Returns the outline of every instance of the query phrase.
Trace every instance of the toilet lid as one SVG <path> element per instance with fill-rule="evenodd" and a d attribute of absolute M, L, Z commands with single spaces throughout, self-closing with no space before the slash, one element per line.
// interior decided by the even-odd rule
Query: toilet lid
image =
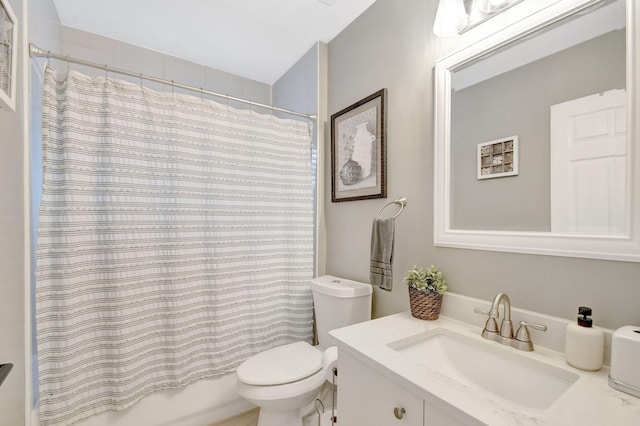
<path fill-rule="evenodd" d="M 322 352 L 305 342 L 296 342 L 267 350 L 253 356 L 240 365 L 236 372 L 239 380 L 245 384 L 254 385 L 277 385 L 295 382 L 311 376 L 322 369 L 321 360 Z"/>

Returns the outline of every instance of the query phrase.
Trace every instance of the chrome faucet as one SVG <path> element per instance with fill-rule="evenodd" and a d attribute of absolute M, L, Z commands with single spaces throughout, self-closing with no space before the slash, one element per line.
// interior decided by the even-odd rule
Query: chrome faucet
<path fill-rule="evenodd" d="M 522 321 L 514 338 L 513 326 L 511 319 L 511 305 L 510 300 L 506 293 L 498 293 L 495 297 L 489 311 L 475 307 L 474 312 L 489 316 L 482 331 L 482 337 L 491 340 L 507 345 L 511 346 L 517 349 L 527 351 L 533 351 L 533 345 L 527 326 L 545 332 L 548 328 L 544 325 Z M 498 322 L 500 315 L 499 308 L 502 303 L 503 307 L 503 318 L 498 329 Z"/>

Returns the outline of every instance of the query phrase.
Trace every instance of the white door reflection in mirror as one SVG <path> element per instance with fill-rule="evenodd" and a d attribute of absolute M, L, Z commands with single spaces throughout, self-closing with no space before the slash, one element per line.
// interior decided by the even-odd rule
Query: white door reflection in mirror
<path fill-rule="evenodd" d="M 627 159 L 626 124 L 626 99 L 627 95 L 625 90 L 613 90 L 589 96 L 565 102 L 551 106 L 550 118 L 551 136 L 551 232 L 576 232 L 590 234 L 624 234 L 626 230 L 626 181 Z"/>

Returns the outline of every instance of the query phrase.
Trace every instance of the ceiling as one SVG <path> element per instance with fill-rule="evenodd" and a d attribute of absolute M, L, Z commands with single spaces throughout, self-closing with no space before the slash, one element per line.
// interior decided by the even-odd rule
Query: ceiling
<path fill-rule="evenodd" d="M 177 57 L 240 76 L 272 85 L 318 41 L 328 43 L 376 0 L 130 0 L 53 0 L 62 25 L 93 33 Z"/>

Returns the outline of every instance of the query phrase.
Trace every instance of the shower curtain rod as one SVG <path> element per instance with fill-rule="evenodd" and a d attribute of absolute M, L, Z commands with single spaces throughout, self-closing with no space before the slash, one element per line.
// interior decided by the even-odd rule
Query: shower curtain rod
<path fill-rule="evenodd" d="M 46 57 L 99 69 L 106 71 L 125 75 L 176 87 L 200 93 L 235 101 L 250 105 L 264 108 L 314 120 L 318 117 L 314 114 L 307 114 L 268 105 L 211 91 L 205 89 L 187 85 L 160 78 L 113 67 L 104 64 L 104 65 L 51 52 L 40 48 L 30 42 L 29 47 L 30 57 Z"/>

